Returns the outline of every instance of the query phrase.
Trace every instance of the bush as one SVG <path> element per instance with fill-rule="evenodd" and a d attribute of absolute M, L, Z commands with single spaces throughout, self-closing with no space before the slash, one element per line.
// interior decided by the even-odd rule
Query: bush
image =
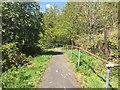
<path fill-rule="evenodd" d="M 2 45 L 2 70 L 3 72 L 9 69 L 13 66 L 18 67 L 20 64 L 22 67 L 23 64 L 28 62 L 27 58 L 26 58 L 25 54 L 20 53 L 15 42 L 13 43 L 8 43 L 4 45 Z"/>
<path fill-rule="evenodd" d="M 2 88 L 16 88 L 20 87 L 18 88 L 27 87 L 32 87 L 33 85 L 33 83 L 27 80 L 32 76 L 30 75 L 25 74 L 26 72 L 27 67 L 26 69 L 23 65 L 23 67 L 21 67 L 18 69 L 15 67 L 13 67 L 6 72 L 5 71 L 2 75 Z"/>

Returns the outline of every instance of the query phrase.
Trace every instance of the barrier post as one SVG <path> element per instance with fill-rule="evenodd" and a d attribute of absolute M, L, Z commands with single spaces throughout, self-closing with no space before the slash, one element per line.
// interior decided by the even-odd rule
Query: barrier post
<path fill-rule="evenodd" d="M 66 44 L 66 50 L 68 50 L 68 46 Z"/>
<path fill-rule="evenodd" d="M 67 50 L 69 50 L 69 46 L 67 46 Z"/>
<path fill-rule="evenodd" d="M 63 49 L 65 49 L 64 46 L 63 44 Z"/>
<path fill-rule="evenodd" d="M 107 71 L 106 80 L 106 90 L 108 90 L 109 86 L 109 81 L 111 68 L 109 67 L 107 67 Z"/>
<path fill-rule="evenodd" d="M 80 64 L 80 50 L 79 48 L 78 59 L 78 67 Z"/>
<path fill-rule="evenodd" d="M 65 49 L 67 52 L 67 45 L 65 45 Z"/>
<path fill-rule="evenodd" d="M 70 57 L 72 60 L 72 45 L 71 48 L 71 57 Z"/>
<path fill-rule="evenodd" d="M 109 86 L 109 81 L 111 68 L 114 67 L 114 64 L 110 62 L 107 64 L 106 65 L 107 69 L 106 82 L 106 90 L 108 90 Z"/>

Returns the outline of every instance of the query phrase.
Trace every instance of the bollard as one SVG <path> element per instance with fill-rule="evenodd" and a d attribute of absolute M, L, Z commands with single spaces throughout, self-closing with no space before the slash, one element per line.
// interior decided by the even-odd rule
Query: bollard
<path fill-rule="evenodd" d="M 111 68 L 109 67 L 107 67 L 107 71 L 106 80 L 106 90 L 108 90 L 109 86 L 109 81 Z"/>
<path fill-rule="evenodd" d="M 67 46 L 65 44 L 65 50 L 67 50 Z"/>
<path fill-rule="evenodd" d="M 107 64 L 106 65 L 107 69 L 106 82 L 106 90 L 108 90 L 109 86 L 109 81 L 111 68 L 114 67 L 114 64 L 110 62 Z"/>
<path fill-rule="evenodd" d="M 72 45 L 71 47 L 71 60 L 72 58 Z"/>
<path fill-rule="evenodd" d="M 69 46 L 67 46 L 67 50 L 69 50 Z"/>
<path fill-rule="evenodd" d="M 67 50 L 67 44 L 66 46 L 66 52 Z"/>
<path fill-rule="evenodd" d="M 63 49 L 65 49 L 64 46 L 63 44 Z"/>
<path fill-rule="evenodd" d="M 79 49 L 78 60 L 78 67 L 80 64 L 80 51 Z"/>

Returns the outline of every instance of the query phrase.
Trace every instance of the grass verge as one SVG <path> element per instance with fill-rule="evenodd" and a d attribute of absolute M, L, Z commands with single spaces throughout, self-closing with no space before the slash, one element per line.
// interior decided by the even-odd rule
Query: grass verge
<path fill-rule="evenodd" d="M 79 68 L 77 65 L 78 55 L 78 51 L 76 50 L 72 50 L 73 54 L 72 55 L 72 59 L 71 56 L 71 50 L 64 50 L 67 55 L 68 58 L 70 63 L 71 63 L 74 68 L 74 69 L 76 72 L 77 76 L 77 80 L 79 81 L 81 89 L 82 88 L 105 88 L 106 86 L 106 67 L 104 62 L 103 64 L 103 62 L 88 54 L 82 51 L 80 53 L 80 64 Z M 116 68 L 112 68 L 110 76 L 110 82 L 109 86 L 112 88 L 118 88 L 118 69 Z"/>
<path fill-rule="evenodd" d="M 13 67 L 14 68 L 10 69 L 7 71 L 3 73 L 2 74 L 2 79 L 1 77 L 2 81 L 2 84 L 3 88 L 27 88 L 36 87 L 36 86 L 38 83 L 49 62 L 52 55 L 52 52 L 54 51 L 50 51 L 45 53 L 44 53 L 41 55 L 39 55 L 34 58 L 30 61 L 30 64 L 27 64 L 21 67 L 17 68 Z"/>

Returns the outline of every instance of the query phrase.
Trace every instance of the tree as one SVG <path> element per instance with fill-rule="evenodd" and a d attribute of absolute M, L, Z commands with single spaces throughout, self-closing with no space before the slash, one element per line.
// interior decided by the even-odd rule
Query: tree
<path fill-rule="evenodd" d="M 2 41 L 3 44 L 13 42 L 18 42 L 19 49 L 23 52 L 26 52 L 26 48 L 28 50 L 27 48 L 29 48 L 37 46 L 38 41 L 40 37 L 39 38 L 39 33 L 44 33 L 42 25 L 42 13 L 40 11 L 40 5 L 39 7 L 38 3 L 32 2 L 6 2 L 4 3 L 3 4 L 2 25 L 3 31 L 2 29 L 2 33 L 3 41 L 2 39 L 3 43 Z"/>
<path fill-rule="evenodd" d="M 45 33 L 43 34 L 38 35 L 42 37 L 39 41 L 39 46 L 42 46 L 43 48 L 53 46 L 57 43 L 56 40 L 57 42 L 56 38 L 57 36 L 56 32 L 58 32 L 57 28 L 55 27 L 58 25 L 56 25 L 59 14 L 59 10 L 57 6 L 54 6 L 48 9 L 46 9 L 46 12 L 42 15 L 44 15 L 43 19 L 44 25 L 44 29 Z"/>

